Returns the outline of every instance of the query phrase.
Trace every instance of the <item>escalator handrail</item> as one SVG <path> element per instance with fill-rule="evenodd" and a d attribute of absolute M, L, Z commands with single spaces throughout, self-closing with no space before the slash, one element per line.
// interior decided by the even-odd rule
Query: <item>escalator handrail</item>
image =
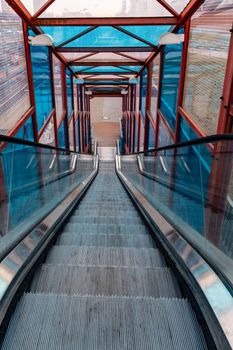
<path fill-rule="evenodd" d="M 0 143 L 11 143 L 23 145 L 27 146 L 31 146 L 41 148 L 48 149 L 65 153 L 82 154 L 84 154 L 81 152 L 77 152 L 66 148 L 62 148 L 36 142 L 27 140 L 21 139 L 14 137 L 4 135 L 0 134 Z"/>
<path fill-rule="evenodd" d="M 125 154 L 120 155 L 124 157 L 126 156 L 144 154 L 155 152 L 168 150 L 191 146 L 202 144 L 210 144 L 214 142 L 221 141 L 233 141 L 233 134 L 215 134 L 217 135 L 212 135 L 204 137 L 194 139 L 194 140 L 187 141 L 179 143 L 169 145 L 152 149 L 150 149 L 138 152 L 134 152 Z"/>

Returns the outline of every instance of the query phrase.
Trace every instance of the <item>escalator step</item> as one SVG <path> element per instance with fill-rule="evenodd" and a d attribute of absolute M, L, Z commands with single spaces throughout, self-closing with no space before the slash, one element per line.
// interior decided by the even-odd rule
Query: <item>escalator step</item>
<path fill-rule="evenodd" d="M 90 234 L 88 235 L 84 234 L 68 233 L 64 233 L 59 236 L 57 241 L 57 245 L 69 245 L 84 246 L 115 247 L 124 247 L 147 248 L 154 247 L 156 246 L 155 242 L 150 235 L 137 234 L 137 235 L 130 235 L 125 234 L 111 235 Z"/>
<path fill-rule="evenodd" d="M 86 209 L 80 208 L 75 210 L 73 215 L 88 216 L 114 216 L 118 218 L 141 218 L 139 214 L 134 209 L 130 210 L 123 210 L 122 208 L 116 209 L 107 208 L 103 209 L 104 208 Z"/>
<path fill-rule="evenodd" d="M 121 248 L 91 247 L 61 246 L 52 247 L 47 256 L 46 263 L 51 264 L 69 264 L 85 266 L 94 266 L 119 267 L 123 266 L 132 267 L 165 267 L 166 265 L 165 261 L 162 255 L 158 249 L 150 248 Z"/>
<path fill-rule="evenodd" d="M 123 267 L 119 268 L 105 267 L 87 267 L 83 266 L 79 267 L 71 265 L 43 265 L 32 284 L 31 292 L 38 293 L 49 293 L 62 294 L 81 295 L 108 296 L 118 295 L 116 296 L 153 297 L 157 298 L 160 297 L 181 297 L 180 289 L 172 272 L 169 268 L 135 268 Z"/>
<path fill-rule="evenodd" d="M 203 350 L 207 349 L 202 332 L 188 301 L 180 299 L 167 299 L 115 297 L 85 297 L 61 295 L 33 294 L 25 294 L 20 301 L 12 318 L 1 350 L 66 350 L 70 349 L 81 350 L 117 350 L 121 349 L 136 350 Z"/>
<path fill-rule="evenodd" d="M 99 216 L 94 216 L 82 215 L 84 216 L 74 214 L 71 218 L 70 217 L 69 223 L 77 223 L 96 224 L 122 224 L 120 225 L 127 224 L 143 224 L 143 220 L 139 217 L 131 218 L 124 217 L 110 216 L 111 215 L 106 216 L 102 216 L 98 215 Z"/>
<path fill-rule="evenodd" d="M 148 230 L 146 226 L 142 224 L 114 224 L 95 224 L 75 223 L 68 223 L 65 227 L 65 231 L 86 234 L 92 233 L 103 234 L 148 234 Z"/>

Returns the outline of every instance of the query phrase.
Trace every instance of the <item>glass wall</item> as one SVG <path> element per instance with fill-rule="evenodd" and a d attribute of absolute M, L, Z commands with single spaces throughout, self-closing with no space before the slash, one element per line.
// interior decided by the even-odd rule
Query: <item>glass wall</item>
<path fill-rule="evenodd" d="M 63 108 L 62 93 L 61 73 L 61 63 L 58 58 L 54 55 L 53 56 L 53 66 L 54 84 L 55 98 L 55 102 L 57 121 L 59 122 L 61 117 L 62 117 Z"/>
<path fill-rule="evenodd" d="M 146 113 L 146 104 L 147 86 L 147 78 L 148 72 L 147 68 L 145 68 L 142 73 L 141 76 L 141 86 L 140 103 L 140 111 L 141 111 L 143 116 L 145 117 Z"/>
<path fill-rule="evenodd" d="M 151 96 L 151 114 L 154 119 L 156 118 L 157 108 L 158 89 L 159 79 L 160 60 L 160 53 L 153 61 L 152 81 Z"/>
<path fill-rule="evenodd" d="M 158 143 L 158 147 L 161 147 L 173 144 L 174 142 L 171 134 L 166 126 L 163 121 L 161 117 L 159 120 L 159 122 Z"/>
<path fill-rule="evenodd" d="M 51 119 L 44 131 L 41 137 L 40 138 L 39 142 L 45 144 L 52 145 L 50 146 L 55 146 L 54 126 L 54 121 L 52 117 Z"/>
<path fill-rule="evenodd" d="M 30 102 L 28 81 L 24 45 L 24 41 L 22 27 L 22 21 L 8 5 L 5 1 L 0 1 L 0 35 L 1 39 L 0 52 L 0 133 L 6 134 L 11 130 L 30 107 Z"/>
<path fill-rule="evenodd" d="M 50 74 L 50 66 L 49 51 L 48 47 L 38 46 L 30 46 L 32 66 L 34 89 L 36 108 L 37 120 L 38 126 L 38 130 L 40 130 L 53 108 L 52 103 L 51 77 Z M 28 35 L 34 35 L 31 30 Z"/>
<path fill-rule="evenodd" d="M 73 110 L 73 95 L 72 88 L 73 90 L 72 83 L 72 75 L 69 69 L 66 69 L 66 82 L 67 98 L 68 116 L 69 119 Z"/>
<path fill-rule="evenodd" d="M 66 119 L 64 118 L 58 130 L 58 146 L 61 148 L 65 148 L 67 147 L 66 128 Z"/>
<path fill-rule="evenodd" d="M 161 92 L 160 109 L 164 117 L 167 121 L 172 131 L 174 131 L 176 122 L 177 103 L 179 86 L 180 74 L 181 63 L 182 55 L 183 43 L 177 44 L 167 45 L 164 47 L 163 68 L 161 86 Z M 179 34 L 183 34 L 183 29 L 179 30 Z"/>
<path fill-rule="evenodd" d="M 33 126 L 32 117 L 29 117 L 22 127 L 19 130 L 14 136 L 14 137 L 26 140 L 33 141 L 34 141 L 34 135 Z"/>
<path fill-rule="evenodd" d="M 191 21 L 190 39 L 188 51 L 188 55 L 184 96 L 183 106 L 203 132 L 208 135 L 216 133 L 217 129 L 219 114 L 221 100 L 220 99 L 222 93 L 229 47 L 230 35 L 231 37 L 230 29 L 232 25 L 233 11 L 233 6 L 221 6 L 222 0 L 207 0 L 204 5 L 200 8 Z"/>

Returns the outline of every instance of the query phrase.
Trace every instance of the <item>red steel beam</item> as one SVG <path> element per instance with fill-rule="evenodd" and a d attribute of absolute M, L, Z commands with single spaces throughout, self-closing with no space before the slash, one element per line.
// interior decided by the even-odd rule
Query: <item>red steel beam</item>
<path fill-rule="evenodd" d="M 31 116 L 34 114 L 35 110 L 34 106 L 33 106 L 29 108 L 26 112 L 16 124 L 13 129 L 12 129 L 8 132 L 7 136 L 11 136 L 12 137 L 16 135 L 16 134 L 19 130 L 25 123 L 29 118 Z"/>
<path fill-rule="evenodd" d="M 44 4 L 40 7 L 40 8 L 32 17 L 32 19 L 35 19 L 39 17 L 52 3 L 56 1 L 54 0 L 49 0 Z"/>
<path fill-rule="evenodd" d="M 178 21 L 178 26 L 179 26 L 183 25 L 186 21 L 192 17 L 192 16 L 199 8 L 205 1 L 206 0 L 190 0 L 186 7 L 184 9 L 179 16 Z"/>
<path fill-rule="evenodd" d="M 148 41 L 133 33 L 129 31 L 124 28 L 117 26 L 111 26 L 115 29 L 133 38 L 134 39 L 154 48 L 155 50 L 157 47 L 157 46 Z"/>
<path fill-rule="evenodd" d="M 92 51 L 92 53 L 84 55 L 76 59 L 75 59 L 68 61 L 69 64 L 73 63 L 74 61 L 74 63 L 80 61 L 84 59 L 98 54 L 98 52 L 93 53 Z"/>
<path fill-rule="evenodd" d="M 55 109 L 53 108 L 42 127 L 39 132 L 39 139 L 40 139 L 49 123 L 54 116 L 55 112 Z"/>
<path fill-rule="evenodd" d="M 95 18 L 89 17 L 91 18 L 85 18 L 41 18 L 33 19 L 32 23 L 36 26 L 96 26 L 94 25 L 101 26 L 128 25 L 178 25 L 178 19 L 174 17 L 134 17 L 136 18 L 130 17 L 117 17 L 115 18 L 111 17 Z"/>
<path fill-rule="evenodd" d="M 123 52 L 121 51 L 128 52 L 153 52 L 154 49 L 151 47 L 57 47 L 56 50 L 58 52 L 70 53 L 77 52 L 84 52 L 82 53 L 89 52 L 97 52 L 95 53 L 104 52 Z"/>
<path fill-rule="evenodd" d="M 35 142 L 39 142 L 38 127 L 36 113 L 35 103 L 34 86 L 32 70 L 32 65 L 30 51 L 28 40 L 28 36 L 27 25 L 24 20 L 22 23 L 24 41 L 24 45 L 26 60 L 27 69 L 28 81 L 30 100 L 32 107 L 33 105 L 34 110 L 32 114 L 32 119 L 34 138 Z"/>
<path fill-rule="evenodd" d="M 83 36 L 96 29 L 97 27 L 98 29 L 98 26 L 94 26 L 92 27 L 91 27 L 72 37 L 58 45 L 55 47 L 58 48 L 64 46 L 77 39 Z"/>
<path fill-rule="evenodd" d="M 116 55 L 117 55 L 133 60 L 142 64 L 144 64 L 146 63 L 142 60 L 140 60 L 130 55 L 120 52 L 111 52 L 114 53 Z"/>
<path fill-rule="evenodd" d="M 52 95 L 52 103 L 54 111 L 53 119 L 54 123 L 54 132 L 55 146 L 58 147 L 58 137 L 57 120 L 56 110 L 55 95 L 55 86 L 54 77 L 53 60 L 53 56 L 51 51 L 49 51 L 50 55 L 49 54 L 50 62 L 50 75 L 51 79 Z"/>
<path fill-rule="evenodd" d="M 183 98 L 184 90 L 185 78 L 187 62 L 188 48 L 189 44 L 190 26 L 191 21 L 189 20 L 188 20 L 185 26 L 184 42 L 183 47 L 182 57 L 181 66 L 180 77 L 179 84 L 177 107 L 182 107 Z M 181 119 L 180 114 L 177 108 L 176 117 L 175 136 L 175 143 L 179 142 L 180 129 L 180 125 Z"/>
<path fill-rule="evenodd" d="M 173 16 L 177 18 L 179 15 L 177 11 L 164 0 L 157 0 L 157 2 L 161 4 L 166 10 L 170 12 Z"/>
<path fill-rule="evenodd" d="M 231 113 L 232 115 L 233 93 L 233 29 L 232 27 L 231 33 L 231 37 L 229 46 L 228 57 L 227 61 L 225 78 L 224 82 L 223 91 L 221 99 L 221 103 L 217 133 L 231 133 L 232 131 L 232 118 Z"/>
<path fill-rule="evenodd" d="M 74 66 L 94 66 L 92 67 L 99 66 L 139 66 L 143 64 L 138 62 L 133 61 L 129 62 L 130 61 L 109 61 L 105 62 L 99 61 L 90 61 L 86 62 L 73 62 L 69 63 L 69 65 Z"/>

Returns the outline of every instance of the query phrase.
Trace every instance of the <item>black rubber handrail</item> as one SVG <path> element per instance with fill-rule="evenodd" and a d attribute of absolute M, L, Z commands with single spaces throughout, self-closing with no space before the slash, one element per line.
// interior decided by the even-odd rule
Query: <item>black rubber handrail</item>
<path fill-rule="evenodd" d="M 36 147 L 38 147 L 51 150 L 63 152 L 77 154 L 81 154 L 83 153 L 73 151 L 66 148 L 61 148 L 53 146 L 35 142 L 27 140 L 20 139 L 15 137 L 12 137 L 0 134 L 0 142 L 7 143 L 13 143 L 22 145 L 26 145 Z"/>
<path fill-rule="evenodd" d="M 218 134 L 214 135 L 203 137 L 188 141 L 165 146 L 138 152 L 130 153 L 121 155 L 121 156 L 125 156 L 142 154 L 167 150 L 173 149 L 190 146 L 201 144 L 207 144 L 212 143 L 218 141 L 227 141 L 232 140 L 233 142 L 233 134 Z"/>

